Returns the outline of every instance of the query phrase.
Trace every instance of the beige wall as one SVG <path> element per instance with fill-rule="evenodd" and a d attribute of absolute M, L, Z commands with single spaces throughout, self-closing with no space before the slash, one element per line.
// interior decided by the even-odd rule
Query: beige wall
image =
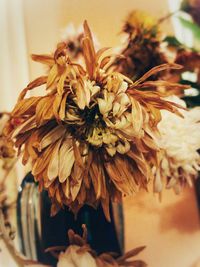
<path fill-rule="evenodd" d="M 24 10 L 25 16 L 28 51 L 29 54 L 34 53 L 47 53 L 53 50 L 56 44 L 60 39 L 62 29 L 64 29 L 69 22 L 73 22 L 77 27 L 87 18 L 91 28 L 97 36 L 102 46 L 109 46 L 109 47 L 118 45 L 120 41 L 120 37 L 119 33 L 124 19 L 132 9 L 140 9 L 148 11 L 153 15 L 158 16 L 166 15 L 168 11 L 168 5 L 166 0 L 106 0 L 29 0 L 23 0 L 24 4 Z M 42 69 L 35 63 L 30 62 L 30 74 L 32 78 L 40 74 Z M 170 32 L 170 24 L 169 21 L 162 26 Z"/>
<path fill-rule="evenodd" d="M 173 191 L 165 191 L 163 195 L 162 202 L 158 202 L 158 197 L 153 195 L 152 193 L 147 194 L 146 192 L 137 195 L 136 197 L 124 199 L 125 218 L 126 248 L 128 250 L 135 246 L 145 245 L 147 246 L 145 250 L 141 255 L 149 265 L 149 267 L 200 267 L 200 234 L 199 215 L 197 209 L 197 205 L 195 193 L 192 189 L 185 189 L 180 196 L 175 195 Z"/>

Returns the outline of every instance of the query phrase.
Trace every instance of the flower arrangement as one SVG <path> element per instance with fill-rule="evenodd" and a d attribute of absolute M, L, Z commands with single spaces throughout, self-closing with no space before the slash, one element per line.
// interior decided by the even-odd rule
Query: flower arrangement
<path fill-rule="evenodd" d="M 58 44 L 54 53 L 49 55 L 32 55 L 33 60 L 48 66 L 46 74 L 34 80 L 22 91 L 16 104 L 9 116 L 8 120 L 0 137 L 0 157 L 5 158 L 14 158 L 16 151 L 18 156 L 22 156 L 23 164 L 31 163 L 33 176 L 38 183 L 40 191 L 47 190 L 52 203 L 51 214 L 55 215 L 60 209 L 66 206 L 76 214 L 85 203 L 95 208 L 100 204 L 108 221 L 110 220 L 110 202 L 115 201 L 121 202 L 122 197 L 134 194 L 142 189 L 148 190 L 149 184 L 154 183 L 154 192 L 162 193 L 163 187 L 174 189 L 177 193 L 186 184 L 191 185 L 200 168 L 199 148 L 200 112 L 199 108 L 188 110 L 184 101 L 173 94 L 182 95 L 188 85 L 180 84 L 182 73 L 188 70 L 195 72 L 199 75 L 199 53 L 187 49 L 180 45 L 176 46 L 176 54 L 172 63 L 168 58 L 167 54 L 160 48 L 167 39 L 163 39 L 160 29 L 161 20 L 156 20 L 142 12 L 134 11 L 128 16 L 122 30 L 128 35 L 118 57 L 110 53 L 108 48 L 102 48 L 96 51 L 91 31 L 85 20 L 83 30 L 77 34 L 67 35 L 62 42 Z M 87 230 L 83 226 L 83 237 L 76 235 L 71 229 L 68 234 L 70 246 L 58 255 L 58 266 L 82 266 L 105 267 L 146 266 L 145 262 L 137 260 L 131 262 L 129 258 L 138 254 L 145 247 L 140 247 L 118 258 L 108 253 L 97 255 L 87 243 Z M 27 97 L 27 92 L 32 90 L 42 85 L 46 85 L 46 90 L 43 96 L 35 96 Z M 37 263 L 24 258 L 14 250 L 6 235 L 4 234 L 7 243 L 21 264 Z M 4 188 L 0 185 L 0 202 L 5 203 Z M 1 222 L 0 227 L 5 232 L 4 226 Z M 167 49 L 171 49 L 172 45 L 168 43 Z M 47 251 L 57 250 L 57 248 L 51 248 Z M 192 130 L 193 138 L 189 138 Z M 0 216 L 3 216 L 0 208 Z"/>

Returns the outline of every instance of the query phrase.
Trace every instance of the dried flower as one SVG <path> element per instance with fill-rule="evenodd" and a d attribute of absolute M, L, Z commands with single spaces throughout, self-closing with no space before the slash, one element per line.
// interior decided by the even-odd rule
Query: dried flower
<path fill-rule="evenodd" d="M 140 32 L 141 32 L 147 36 L 145 37 L 149 37 L 153 35 L 155 36 L 155 32 L 157 32 L 159 31 L 157 23 L 157 20 L 152 16 L 143 11 L 135 10 L 133 10 L 128 16 L 126 20 L 124 25 L 123 30 L 131 35 L 131 38 L 133 38 Z"/>
<path fill-rule="evenodd" d="M 160 170 L 158 167 L 157 171 L 155 183 L 155 189 L 158 193 L 162 190 L 162 186 L 163 182 L 166 183 L 166 188 L 174 188 L 178 193 L 181 187 L 186 183 L 192 186 L 192 179 L 196 177 L 200 168 L 200 156 L 198 152 L 200 148 L 200 108 L 197 107 L 190 110 L 180 110 L 184 117 L 182 118 L 175 115 L 167 111 L 161 111 L 162 119 L 158 125 L 161 135 L 161 137 L 159 141 L 160 145 L 164 150 L 161 155 L 160 162 Z M 168 99 L 185 107 L 186 105 L 184 101 L 175 96 L 172 96 Z"/>
<path fill-rule="evenodd" d="M 59 260 L 57 266 L 58 267 L 67 267 L 65 266 L 73 267 L 77 266 L 81 267 L 88 266 L 93 267 L 97 267 L 95 260 L 90 253 L 86 251 L 81 253 L 80 252 L 80 247 L 75 245 L 70 245 L 65 252 L 61 252 L 59 256 Z"/>
<path fill-rule="evenodd" d="M 188 50 L 183 50 L 183 49 L 179 51 L 177 51 L 177 53 L 175 61 L 176 63 L 182 65 L 183 67 L 184 68 L 179 71 L 175 73 L 173 71 L 172 73 L 176 76 L 177 74 L 181 75 L 183 73 L 187 71 L 194 73 L 196 73 L 197 77 L 197 84 L 200 85 L 200 53 Z M 182 78 L 179 76 L 179 79 L 176 80 L 178 81 Z"/>
<path fill-rule="evenodd" d="M 121 54 L 125 57 L 120 59 L 116 59 L 115 66 L 117 70 L 127 76 L 133 80 L 137 79 L 152 68 L 158 65 L 168 62 L 167 58 L 161 51 L 161 34 L 159 28 L 159 24 L 157 20 L 153 17 L 141 11 L 132 11 L 127 18 L 123 27 L 123 31 L 128 34 L 128 37 L 124 43 L 121 49 Z M 155 73 L 153 78 L 156 79 L 160 76 L 159 73 Z"/>
<path fill-rule="evenodd" d="M 131 195 L 142 187 L 146 189 L 148 182 L 152 177 L 151 166 L 156 164 L 159 149 L 154 138 L 158 133 L 157 125 L 161 118 L 160 110 L 165 109 L 179 114 L 175 104 L 163 99 L 161 94 L 149 91 L 145 92 L 138 89 L 157 87 L 161 85 L 172 88 L 178 84 L 169 84 L 163 81 L 144 81 L 150 76 L 161 70 L 180 67 L 176 65 L 161 65 L 151 70 L 134 83 L 128 78 L 117 72 L 108 71 L 111 56 L 102 56 L 107 49 L 103 48 L 96 52 L 95 51 L 90 31 L 86 22 L 84 24 L 83 53 L 86 66 L 86 70 L 80 65 L 71 61 L 67 54 L 66 43 L 59 43 L 53 56 L 43 55 L 34 55 L 33 59 L 48 65 L 50 69 L 48 75 L 40 77 L 29 84 L 21 93 L 17 104 L 12 112 L 12 117 L 5 130 L 5 134 L 9 134 L 15 141 L 19 154 L 23 145 L 23 163 L 26 164 L 30 160 L 32 164 L 32 173 L 39 184 L 40 189 L 47 189 L 50 197 L 53 201 L 52 214 L 56 213 L 59 207 L 67 205 L 76 213 L 85 203 L 96 207 L 100 202 L 109 221 L 109 200 L 120 200 L 123 195 Z M 47 95 L 25 98 L 26 92 L 46 83 Z"/>
<path fill-rule="evenodd" d="M 5 126 L 5 125 L 9 119 L 9 116 L 11 116 L 7 113 L 0 113 L 0 159 L 2 159 L 3 157 L 5 164 L 6 162 L 6 158 L 13 158 L 15 154 L 15 150 L 13 148 L 13 144 L 12 140 L 9 139 L 3 135 L 3 129 Z"/>
<path fill-rule="evenodd" d="M 91 249 L 91 248 L 87 243 L 87 229 L 83 224 L 83 238 L 73 232 L 73 230 L 68 230 L 68 235 L 70 244 L 67 249 L 59 254 L 58 259 L 57 267 L 77 267 L 75 266 L 82 267 L 124 267 L 128 266 L 137 267 L 143 267 L 147 266 L 146 263 L 141 260 L 128 260 L 137 255 L 144 250 L 144 246 L 134 249 L 124 255 L 120 257 L 113 256 L 113 253 L 104 253 L 98 256 L 95 251 Z M 54 247 L 46 250 L 51 252 L 55 252 L 55 250 L 59 250 L 59 247 Z"/>

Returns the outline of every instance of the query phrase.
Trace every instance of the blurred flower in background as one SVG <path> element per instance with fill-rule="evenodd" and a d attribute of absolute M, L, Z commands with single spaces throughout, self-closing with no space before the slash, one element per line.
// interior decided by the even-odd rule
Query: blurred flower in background
<path fill-rule="evenodd" d="M 181 9 L 186 12 L 190 14 L 196 24 L 197 23 L 200 27 L 200 0 L 184 0 L 181 5 Z"/>

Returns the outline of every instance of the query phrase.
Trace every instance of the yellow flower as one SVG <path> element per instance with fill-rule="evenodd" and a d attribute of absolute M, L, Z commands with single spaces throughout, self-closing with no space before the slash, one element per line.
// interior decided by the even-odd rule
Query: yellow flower
<path fill-rule="evenodd" d="M 152 28 L 156 26 L 157 24 L 157 20 L 152 16 L 151 16 L 147 13 L 143 11 L 135 10 L 128 15 L 128 16 L 126 20 L 127 27 L 129 27 L 133 29 L 141 29 L 141 28 L 147 31 L 152 30 Z"/>

